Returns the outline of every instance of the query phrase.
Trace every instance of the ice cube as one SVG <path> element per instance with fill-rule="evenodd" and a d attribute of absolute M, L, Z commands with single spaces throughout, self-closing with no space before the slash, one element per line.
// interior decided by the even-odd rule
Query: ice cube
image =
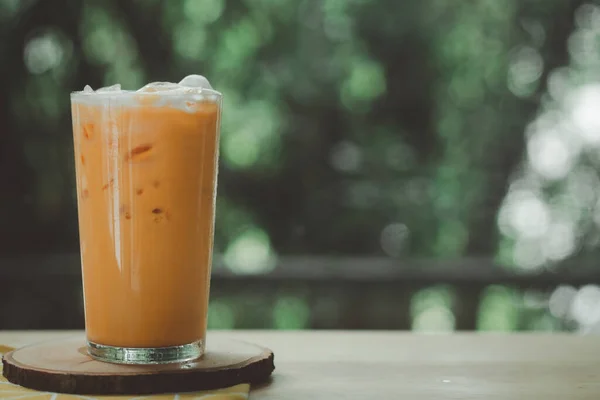
<path fill-rule="evenodd" d="M 98 89 L 97 92 L 101 93 L 106 92 L 112 92 L 121 91 L 121 85 L 119 84 L 115 84 L 115 85 L 104 87 Z"/>
<path fill-rule="evenodd" d="M 188 75 L 182 79 L 179 83 L 179 85 L 186 87 L 192 88 L 213 89 L 209 82 L 204 76 L 198 75 Z"/>
<path fill-rule="evenodd" d="M 166 91 L 179 89 L 182 87 L 181 86 L 175 83 L 167 82 L 152 82 L 139 89 L 137 92 L 149 92 Z"/>
<path fill-rule="evenodd" d="M 90 87 L 92 86 L 86 85 L 83 90 L 84 93 L 92 93 L 95 91 Z"/>

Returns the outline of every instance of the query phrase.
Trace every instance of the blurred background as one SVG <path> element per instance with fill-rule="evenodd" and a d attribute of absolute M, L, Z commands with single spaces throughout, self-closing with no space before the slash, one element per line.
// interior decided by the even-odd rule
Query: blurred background
<path fill-rule="evenodd" d="M 173 0 L 0 0 L 0 329 L 83 328 L 83 321 L 69 92 L 89 84 L 95 88 L 120 82 L 127 89 L 136 89 L 151 81 L 177 81 L 191 73 L 205 74 L 224 97 L 214 271 L 209 320 L 211 328 L 326 329 L 410 329 L 419 331 L 490 330 L 600 331 L 600 66 L 600 2 L 572 0 Z"/>

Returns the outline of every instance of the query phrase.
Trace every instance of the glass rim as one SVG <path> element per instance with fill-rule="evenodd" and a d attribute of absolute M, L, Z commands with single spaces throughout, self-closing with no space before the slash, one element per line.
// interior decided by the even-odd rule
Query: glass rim
<path fill-rule="evenodd" d="M 70 92 L 70 98 L 73 99 L 81 98 L 90 99 L 111 99 L 128 98 L 140 96 L 144 97 L 148 96 L 173 97 L 181 97 L 183 98 L 191 96 L 203 96 L 201 95 L 215 96 L 220 99 L 223 97 L 222 93 L 213 89 L 203 88 L 182 88 L 188 91 L 170 90 L 147 92 L 140 92 L 133 90 L 120 90 L 119 92 L 111 91 L 101 92 L 93 91 L 95 92 L 74 91 Z"/>

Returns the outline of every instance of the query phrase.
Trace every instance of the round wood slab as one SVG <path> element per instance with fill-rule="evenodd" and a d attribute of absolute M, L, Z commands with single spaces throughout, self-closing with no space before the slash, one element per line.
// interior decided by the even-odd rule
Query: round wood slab
<path fill-rule="evenodd" d="M 208 336 L 206 354 L 200 359 L 182 363 L 149 365 L 127 365 L 106 363 L 92 359 L 87 353 L 84 339 L 80 337 L 31 345 L 6 353 L 3 358 L 3 375 L 11 382 L 28 388 L 45 391 L 78 394 L 149 394 L 207 390 L 227 387 L 242 383 L 260 383 L 266 381 L 274 369 L 274 353 L 270 350 L 253 344 L 216 337 Z"/>

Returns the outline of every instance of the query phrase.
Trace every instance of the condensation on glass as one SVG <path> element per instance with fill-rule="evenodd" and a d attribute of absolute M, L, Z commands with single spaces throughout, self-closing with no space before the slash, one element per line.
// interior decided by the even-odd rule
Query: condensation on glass
<path fill-rule="evenodd" d="M 89 354 L 104 361 L 123 363 L 161 363 L 194 359 L 204 354 L 214 226 L 221 105 L 221 95 L 204 82 L 187 78 L 179 84 L 163 83 L 150 84 L 136 92 L 123 91 L 117 86 L 96 91 L 89 89 L 71 94 L 76 170 L 78 208 L 85 311 L 85 322 Z"/>

